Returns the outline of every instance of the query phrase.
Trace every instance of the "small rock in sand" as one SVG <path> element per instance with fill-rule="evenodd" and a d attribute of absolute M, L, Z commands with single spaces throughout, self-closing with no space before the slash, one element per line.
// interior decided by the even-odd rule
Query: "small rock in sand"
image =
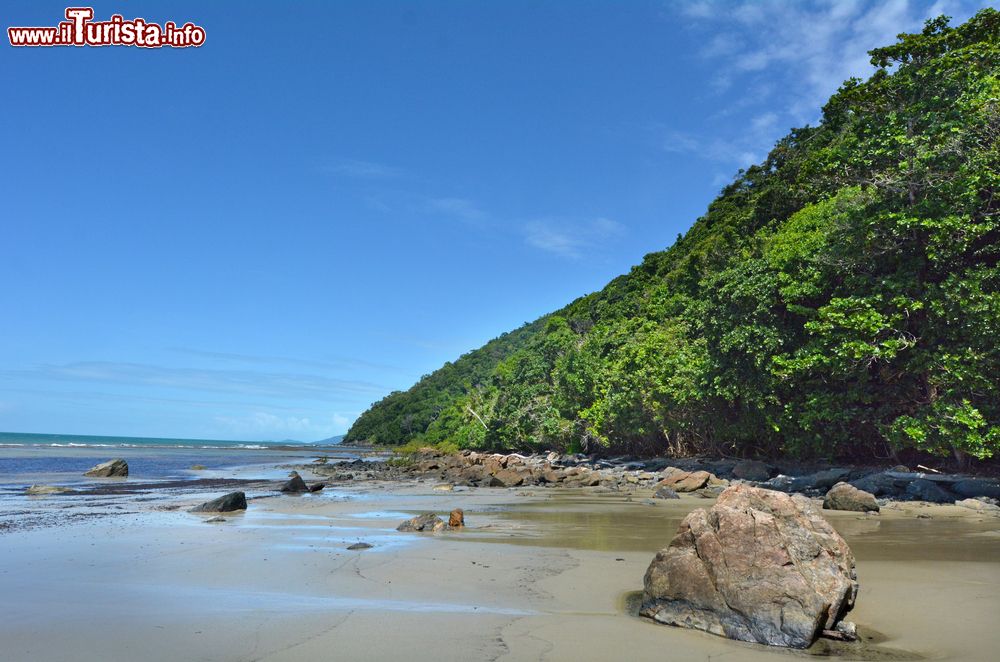
<path fill-rule="evenodd" d="M 32 485 L 26 489 L 26 494 L 35 496 L 67 493 L 72 491 L 71 489 L 63 487 L 44 485 Z"/>
<path fill-rule="evenodd" d="M 127 477 L 129 472 L 128 464 L 125 460 L 119 458 L 98 464 L 91 469 L 84 473 L 84 476 L 93 477 Z"/>
<path fill-rule="evenodd" d="M 206 466 L 199 464 L 194 464 L 196 465 L 192 465 L 190 469 L 194 471 L 201 471 L 206 469 Z"/>
<path fill-rule="evenodd" d="M 362 550 L 369 549 L 374 546 L 365 542 L 358 542 L 353 544 L 352 544 L 347 547 L 348 550 Z"/>
<path fill-rule="evenodd" d="M 678 499 L 680 498 L 676 491 L 666 486 L 661 486 L 654 492 L 653 498 L 660 499 Z"/>
<path fill-rule="evenodd" d="M 457 508 L 450 512 L 448 526 L 451 528 L 459 528 L 464 527 L 464 512 L 462 508 Z"/>
<path fill-rule="evenodd" d="M 309 491 L 314 493 L 321 491 L 325 488 L 326 484 L 324 483 L 315 483 L 309 486 Z"/>
<path fill-rule="evenodd" d="M 439 484 L 433 487 L 433 491 L 447 491 L 449 492 L 454 490 L 454 486 L 451 484 Z"/>
<path fill-rule="evenodd" d="M 206 523 L 219 523 L 227 521 L 226 518 L 220 516 L 216 516 L 205 520 Z"/>
<path fill-rule="evenodd" d="M 1000 515 L 1000 506 L 995 505 L 982 500 L 971 498 L 955 501 L 955 505 L 980 512 Z"/>

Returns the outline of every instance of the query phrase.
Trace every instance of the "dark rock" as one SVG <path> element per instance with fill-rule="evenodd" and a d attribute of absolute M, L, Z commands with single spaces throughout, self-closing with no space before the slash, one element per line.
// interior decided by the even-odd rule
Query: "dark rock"
<path fill-rule="evenodd" d="M 952 503 L 954 500 L 954 495 L 946 491 L 940 487 L 934 482 L 924 479 L 918 479 L 909 483 L 906 488 L 906 492 L 912 499 L 934 503 Z"/>
<path fill-rule="evenodd" d="M 397 527 L 397 531 L 406 532 L 436 532 L 444 530 L 447 526 L 446 523 L 433 513 L 427 513 L 410 519 L 403 522 Z"/>
<path fill-rule="evenodd" d="M 824 499 L 823 508 L 833 510 L 864 512 L 878 512 L 879 508 L 874 495 L 859 489 L 847 483 L 842 482 L 833 486 L 827 493 Z"/>
<path fill-rule="evenodd" d="M 373 545 L 365 542 L 358 542 L 348 546 L 346 550 L 363 550 L 373 548 Z"/>
<path fill-rule="evenodd" d="M 715 498 L 721 495 L 721 494 L 727 487 L 723 485 L 707 485 L 707 486 L 692 493 L 699 498 Z"/>
<path fill-rule="evenodd" d="M 772 474 L 770 467 L 763 462 L 755 460 L 744 460 L 737 463 L 733 468 L 732 473 L 735 478 L 755 482 L 763 482 L 769 480 Z"/>
<path fill-rule="evenodd" d="M 827 470 L 821 471 L 805 476 L 795 478 L 793 482 L 793 488 L 795 491 L 818 490 L 826 490 L 840 482 L 847 479 L 850 475 L 850 469 L 833 468 Z"/>
<path fill-rule="evenodd" d="M 979 479 L 965 479 L 955 483 L 951 488 L 958 495 L 968 498 L 972 498 L 984 496 L 996 499 L 1000 499 L 1000 484 L 991 481 Z"/>
<path fill-rule="evenodd" d="M 886 472 L 871 474 L 862 478 L 850 481 L 850 484 L 861 490 L 871 493 L 878 497 L 900 498 L 906 494 L 906 488 L 909 482 L 909 479 L 902 479 L 893 477 Z"/>
<path fill-rule="evenodd" d="M 93 477 L 127 477 L 129 473 L 128 463 L 123 459 L 114 459 L 97 465 L 83 474 L 84 476 Z"/>
<path fill-rule="evenodd" d="M 793 477 L 780 475 L 765 482 L 761 487 L 789 493 L 795 493 L 825 491 L 837 483 L 847 479 L 851 473 L 849 469 L 834 468 L 802 476 Z"/>
<path fill-rule="evenodd" d="M 450 514 L 448 524 L 449 528 L 459 528 L 464 527 L 464 511 L 460 508 L 455 508 Z"/>
<path fill-rule="evenodd" d="M 309 492 L 310 488 L 309 487 L 297 472 L 292 472 L 291 478 L 280 488 L 280 492 L 291 493 L 296 493 Z"/>
<path fill-rule="evenodd" d="M 245 493 L 240 491 L 230 493 L 218 498 L 200 505 L 190 510 L 190 512 L 228 512 L 247 509 L 247 503 Z"/>
<path fill-rule="evenodd" d="M 795 648 L 806 648 L 825 630 L 833 630 L 852 607 L 858 590 L 854 557 L 843 538 L 820 515 L 807 498 L 737 484 L 724 492 L 711 510 L 698 509 L 686 516 L 671 544 L 656 555 L 645 574 L 642 614 L 663 623 L 698 629 L 734 639 Z"/>
<path fill-rule="evenodd" d="M 665 486 L 660 486 L 654 493 L 653 498 L 660 499 L 678 499 L 680 498 L 677 492 L 669 487 Z"/>
<path fill-rule="evenodd" d="M 703 468 L 718 476 L 732 476 L 738 463 L 736 460 L 729 460 L 723 459 L 721 460 L 715 460 L 704 463 Z"/>
<path fill-rule="evenodd" d="M 319 483 L 315 483 L 309 486 L 309 492 L 317 492 L 321 491 L 325 488 L 326 484 L 321 482 Z"/>

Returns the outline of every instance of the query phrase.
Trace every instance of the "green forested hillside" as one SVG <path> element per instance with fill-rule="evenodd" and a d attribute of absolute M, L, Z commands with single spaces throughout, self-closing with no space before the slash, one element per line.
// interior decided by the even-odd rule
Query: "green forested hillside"
<path fill-rule="evenodd" d="M 929 21 L 922 34 L 902 35 L 896 44 L 870 52 L 878 70 L 868 81 L 850 80 L 826 103 L 819 126 L 792 130 L 761 163 L 740 174 L 672 248 L 645 256 L 642 263 L 604 288 L 448 364 L 408 390 L 389 395 L 358 418 L 346 439 L 386 443 L 451 441 L 465 447 L 526 450 L 548 448 L 795 455 L 821 457 L 851 454 L 884 457 L 908 447 L 958 457 L 989 457 L 1000 449 L 1000 230 L 998 191 L 1000 180 L 1000 13 L 987 9 L 954 29 L 943 18 Z"/>

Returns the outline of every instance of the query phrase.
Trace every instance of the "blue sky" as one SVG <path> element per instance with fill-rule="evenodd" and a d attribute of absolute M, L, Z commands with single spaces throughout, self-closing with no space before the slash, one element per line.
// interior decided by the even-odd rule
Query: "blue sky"
<path fill-rule="evenodd" d="M 206 28 L 207 44 L 197 49 L 74 48 L 18 49 L 1 44 L 0 177 L 0 431 L 246 439 L 318 439 L 343 432 L 370 403 L 494 337 L 600 287 L 685 231 L 738 169 L 759 160 L 790 127 L 817 121 L 820 105 L 846 77 L 869 73 L 866 51 L 942 12 L 963 21 L 984 4 L 963 2 L 521 2 L 94 2 L 97 20 L 116 13 L 160 23 L 191 21 Z M 3 25 L 56 25 L 66 5 L 38 0 L 3 2 Z"/>

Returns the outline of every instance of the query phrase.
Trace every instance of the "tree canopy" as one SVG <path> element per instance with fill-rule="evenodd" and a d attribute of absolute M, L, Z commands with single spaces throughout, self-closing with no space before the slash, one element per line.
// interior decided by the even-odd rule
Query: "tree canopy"
<path fill-rule="evenodd" d="M 891 454 L 903 449 L 985 459 L 1000 451 L 1000 223 L 997 190 L 1000 179 L 1000 12 L 986 8 L 961 26 L 951 27 L 945 17 L 929 20 L 921 33 L 900 35 L 896 44 L 870 51 L 876 71 L 868 80 L 848 79 L 825 106 L 819 126 L 795 129 L 777 143 L 764 162 L 741 172 L 672 248 L 647 255 L 642 263 L 604 288 L 448 364 L 404 392 L 394 392 L 365 412 L 348 432 L 347 441 L 452 443 L 480 449 L 607 449 L 637 452 L 720 452 L 744 455 L 792 454 L 803 457 Z"/>

